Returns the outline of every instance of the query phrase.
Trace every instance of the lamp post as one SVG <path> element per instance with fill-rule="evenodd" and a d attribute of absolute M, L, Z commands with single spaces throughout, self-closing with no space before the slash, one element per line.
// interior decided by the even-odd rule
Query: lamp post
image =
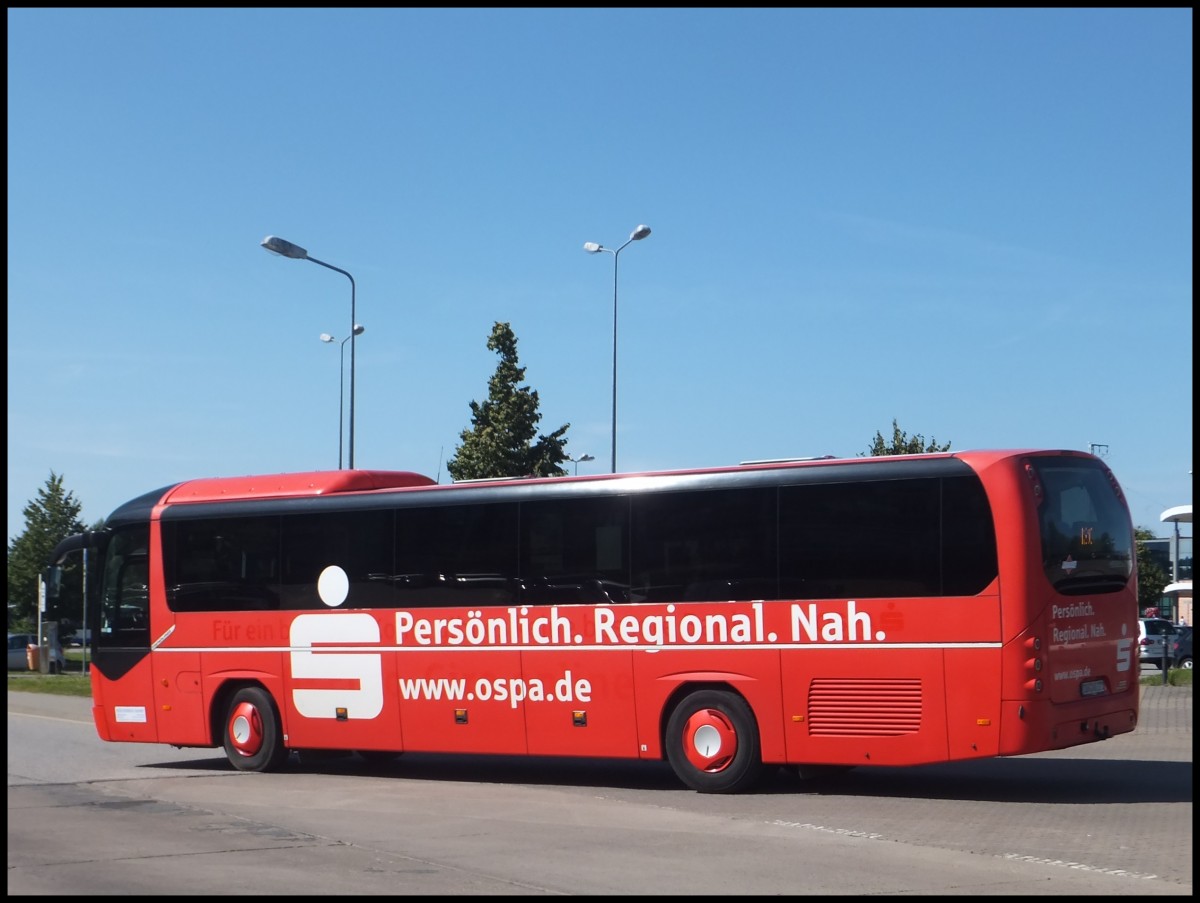
<path fill-rule="evenodd" d="M 290 258 L 306 260 L 343 274 L 350 280 L 351 290 L 350 381 L 349 428 L 349 443 L 348 456 L 350 469 L 354 469 L 355 419 L 355 345 L 354 338 L 357 328 L 355 310 L 355 281 L 349 272 L 310 256 L 305 249 L 276 236 L 268 236 L 259 244 L 271 253 Z"/>
<path fill-rule="evenodd" d="M 343 469 L 342 459 L 343 441 L 343 432 L 342 427 L 344 420 L 343 409 L 344 387 L 344 351 L 346 342 L 363 333 L 365 329 L 362 325 L 356 324 L 351 335 L 340 341 L 339 374 L 339 453 L 338 470 Z M 323 332 L 320 336 L 321 342 L 330 343 L 336 341 L 335 337 Z"/>
<path fill-rule="evenodd" d="M 587 454 L 582 454 L 579 458 L 575 458 L 569 455 L 567 456 L 567 460 L 572 462 L 575 464 L 574 475 L 578 476 L 578 464 L 595 460 L 594 456 Z"/>
<path fill-rule="evenodd" d="M 617 278 L 619 253 L 632 242 L 643 239 L 651 234 L 651 228 L 643 224 L 637 226 L 627 241 L 615 250 L 594 242 L 586 242 L 583 247 L 586 252 L 594 254 L 603 252 L 612 253 L 614 260 L 613 297 L 613 369 L 612 392 L 612 472 L 616 473 L 617 392 Z"/>

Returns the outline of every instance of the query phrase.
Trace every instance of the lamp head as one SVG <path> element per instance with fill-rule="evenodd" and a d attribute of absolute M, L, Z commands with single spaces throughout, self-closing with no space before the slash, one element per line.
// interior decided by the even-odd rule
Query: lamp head
<path fill-rule="evenodd" d="M 589 454 L 585 454 L 576 460 L 579 462 L 586 462 L 590 461 L 595 460 L 594 456 Z"/>
<path fill-rule="evenodd" d="M 353 328 L 353 333 L 355 336 L 360 335 L 365 331 L 365 327 L 360 324 L 355 324 Z"/>
<path fill-rule="evenodd" d="M 643 224 L 637 226 L 630 236 L 630 240 L 639 240 L 643 239 L 651 234 L 651 230 L 649 226 Z"/>
<path fill-rule="evenodd" d="M 335 341 L 335 337 L 331 335 L 326 333 L 320 334 L 320 339 L 322 342 L 329 343 Z"/>
<path fill-rule="evenodd" d="M 307 251 L 301 247 L 276 236 L 268 236 L 259 244 L 267 250 L 272 253 L 294 259 L 306 259 L 308 256 Z"/>
<path fill-rule="evenodd" d="M 603 250 L 603 246 L 594 242 L 586 242 L 583 246 L 584 250 L 589 253 L 597 253 Z"/>

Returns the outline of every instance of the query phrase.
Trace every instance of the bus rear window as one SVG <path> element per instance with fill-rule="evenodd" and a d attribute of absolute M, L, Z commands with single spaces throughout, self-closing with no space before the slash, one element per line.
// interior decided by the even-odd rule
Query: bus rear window
<path fill-rule="evenodd" d="M 1134 540 L 1131 524 L 1106 467 L 1098 461 L 1075 458 L 1035 458 L 1030 461 L 1044 491 L 1039 518 L 1044 573 L 1057 591 L 1067 595 L 1115 592 L 1124 588 L 1133 572 Z"/>

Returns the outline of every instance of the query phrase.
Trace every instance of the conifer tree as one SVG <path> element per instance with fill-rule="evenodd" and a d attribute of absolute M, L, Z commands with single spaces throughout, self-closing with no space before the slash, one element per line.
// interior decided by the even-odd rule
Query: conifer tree
<path fill-rule="evenodd" d="M 499 354 L 500 360 L 488 384 L 488 397 L 484 402 L 470 402 L 472 427 L 461 432 L 461 443 L 447 465 L 447 471 L 454 480 L 526 476 L 561 476 L 567 473 L 560 465 L 566 458 L 564 437 L 569 427 L 569 422 L 548 435 L 537 436 L 537 425 L 540 420 L 538 393 L 523 384 L 526 369 L 518 365 L 517 340 L 509 323 L 496 322 L 487 343 L 488 349 Z"/>
<path fill-rule="evenodd" d="M 49 563 L 48 559 L 60 541 L 85 529 L 78 516 L 82 507 L 71 492 L 63 490 L 63 477 L 51 471 L 46 483 L 38 492 L 37 498 L 29 502 L 23 510 L 26 523 L 25 530 L 11 541 L 8 550 L 8 593 L 10 629 L 13 621 L 30 628 L 36 623 L 38 599 L 38 576 Z M 64 594 L 56 610 L 47 610 L 45 618 L 57 620 L 74 612 L 79 604 L 79 591 L 71 593 L 64 584 Z"/>

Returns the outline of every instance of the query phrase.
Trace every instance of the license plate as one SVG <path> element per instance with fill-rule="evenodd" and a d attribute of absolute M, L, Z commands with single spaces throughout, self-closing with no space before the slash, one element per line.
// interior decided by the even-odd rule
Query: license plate
<path fill-rule="evenodd" d="M 1086 681 L 1081 684 L 1081 692 L 1082 696 L 1087 697 L 1102 695 L 1106 692 L 1104 679 Z"/>

